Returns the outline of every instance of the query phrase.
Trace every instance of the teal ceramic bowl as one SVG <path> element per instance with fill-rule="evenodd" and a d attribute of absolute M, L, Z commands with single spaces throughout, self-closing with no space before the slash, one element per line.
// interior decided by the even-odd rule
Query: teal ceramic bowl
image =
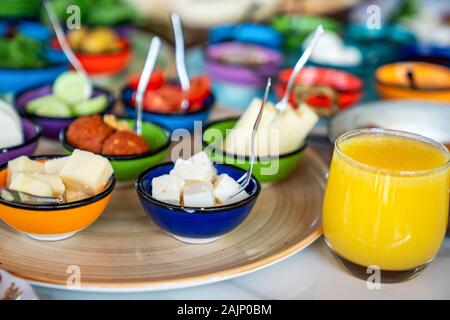
<path fill-rule="evenodd" d="M 150 146 L 151 150 L 145 153 L 136 155 L 110 156 L 105 156 L 110 162 L 114 170 L 115 175 L 117 182 L 127 182 L 135 180 L 143 171 L 164 161 L 168 153 L 171 140 L 171 134 L 169 130 L 159 125 L 148 122 L 143 122 L 143 137 Z M 75 147 L 70 144 L 66 137 L 68 126 L 60 132 L 60 140 L 64 148 L 66 154 L 72 153 Z M 133 128 L 135 121 L 127 118 L 117 118 L 120 120 L 126 120 Z"/>
<path fill-rule="evenodd" d="M 260 183 L 278 182 L 289 176 L 295 169 L 299 163 L 307 146 L 304 142 L 302 145 L 291 152 L 277 156 L 257 157 L 256 161 L 253 168 L 253 174 Z M 223 138 L 226 138 L 227 131 L 232 129 L 238 120 L 238 118 L 229 118 L 208 123 L 204 126 L 202 141 L 204 151 L 217 163 L 222 164 L 228 164 L 236 166 L 245 170 L 248 170 L 250 166 L 250 158 L 247 156 L 236 155 L 227 153 L 221 149 L 220 141 L 215 141 L 216 132 L 212 132 L 218 130 Z"/>

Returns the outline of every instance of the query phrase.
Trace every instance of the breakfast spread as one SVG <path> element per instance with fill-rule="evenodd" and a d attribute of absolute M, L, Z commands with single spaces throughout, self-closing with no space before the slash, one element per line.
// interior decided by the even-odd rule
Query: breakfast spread
<path fill-rule="evenodd" d="M 101 112 L 108 106 L 108 99 L 106 95 L 98 95 L 93 98 L 91 88 L 88 84 L 84 76 L 74 71 L 69 71 L 60 75 L 55 81 L 53 85 L 53 93 L 39 97 L 28 102 L 26 106 L 27 112 L 34 115 L 58 118 L 65 118 L 91 114 Z"/>
<path fill-rule="evenodd" d="M 264 111 L 256 136 L 256 154 L 259 156 L 276 156 L 290 152 L 301 146 L 307 136 L 319 119 L 316 113 L 310 108 L 304 104 L 301 105 L 296 109 L 289 104 L 283 112 L 279 113 L 276 109 L 274 104 L 267 102 Z M 233 128 L 227 135 L 223 148 L 228 153 L 240 155 L 250 155 L 250 145 L 253 125 L 258 114 L 261 102 L 259 98 L 255 98 Z"/>
<path fill-rule="evenodd" d="M 2 133 L 0 136 L 0 149 L 19 145 L 24 142 L 24 136 L 20 117 L 14 108 L 3 100 L 0 100 L 0 126 L 2 129 Z"/>
<path fill-rule="evenodd" d="M 108 183 L 113 174 L 113 170 L 108 160 L 101 156 L 85 151 L 77 149 L 69 156 L 52 159 L 45 161 L 32 160 L 26 156 L 22 156 L 8 162 L 6 185 L 1 191 L 1 198 L 6 201 L 17 202 L 32 204 L 66 203 L 81 200 L 95 195 L 101 192 Z"/>
<path fill-rule="evenodd" d="M 132 131 L 132 129 L 126 121 L 117 120 L 114 115 L 107 115 L 103 116 L 97 115 L 91 116 L 82 116 L 71 123 L 67 131 L 67 139 L 70 144 L 76 148 L 93 152 L 98 154 L 109 155 L 133 155 L 145 153 L 150 150 L 150 146 L 143 138 Z"/>
<path fill-rule="evenodd" d="M 178 159 L 175 163 L 174 168 L 167 174 L 152 179 L 152 196 L 159 201 L 186 207 L 198 207 L 202 208 L 218 206 L 237 202 L 249 196 L 245 190 L 233 196 L 238 190 L 240 186 L 233 178 L 226 174 L 217 175 L 217 173 L 212 162 L 204 152 L 200 152 L 186 160 Z"/>

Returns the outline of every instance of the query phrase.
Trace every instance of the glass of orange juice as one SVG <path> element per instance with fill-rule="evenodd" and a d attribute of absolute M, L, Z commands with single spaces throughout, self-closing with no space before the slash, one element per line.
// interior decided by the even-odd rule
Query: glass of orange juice
<path fill-rule="evenodd" d="M 326 242 L 332 251 L 349 271 L 358 277 L 367 279 L 377 268 L 382 282 L 396 282 L 410 279 L 419 274 L 435 257 L 445 236 L 448 221 L 450 176 L 450 151 L 439 143 L 425 137 L 409 133 L 391 130 L 377 129 L 361 129 L 348 132 L 339 137 L 336 141 L 323 204 L 323 229 Z"/>

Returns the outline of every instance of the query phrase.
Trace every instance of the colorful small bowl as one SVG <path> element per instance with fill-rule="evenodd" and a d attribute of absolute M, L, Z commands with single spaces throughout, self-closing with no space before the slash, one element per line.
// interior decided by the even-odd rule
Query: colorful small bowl
<path fill-rule="evenodd" d="M 24 142 L 19 145 L 6 148 L 0 149 L 0 164 L 6 163 L 10 160 L 17 158 L 24 155 L 28 156 L 33 154 L 37 147 L 38 141 L 42 134 L 42 129 L 40 125 L 33 123 L 30 119 L 21 118 L 24 137 Z"/>
<path fill-rule="evenodd" d="M 86 199 L 74 202 L 52 206 L 46 205 L 38 205 L 18 204 L 5 201 L 0 198 L 0 219 L 12 228 L 16 230 L 24 233 L 33 239 L 45 241 L 54 241 L 66 239 L 74 235 L 78 232 L 86 228 L 98 219 L 104 210 L 109 202 L 115 185 L 115 179 L 113 178 L 106 188 L 100 193 Z M 0 166 L 0 187 L 5 186 L 7 174 L 7 164 Z M 44 161 L 62 156 L 40 156 L 31 158 Z"/>
<path fill-rule="evenodd" d="M 183 242 L 195 244 L 209 243 L 216 240 L 221 236 L 231 231 L 240 225 L 248 215 L 252 209 L 258 197 L 261 190 L 261 186 L 257 180 L 253 176 L 246 190 L 250 196 L 245 199 L 228 205 L 206 208 L 192 208 L 175 205 L 162 202 L 152 197 L 152 187 L 151 183 L 153 178 L 169 173 L 174 166 L 173 162 L 168 162 L 149 169 L 141 174 L 135 184 L 136 189 L 143 207 L 145 211 L 155 224 L 178 240 Z M 226 173 L 237 181 L 246 171 L 234 166 L 222 164 L 215 164 L 218 174 Z"/>
<path fill-rule="evenodd" d="M 59 75 L 68 70 L 68 66 L 67 62 L 62 60 L 60 54 L 49 49 L 46 55 L 50 61 L 48 66 L 43 68 L 25 69 L 0 68 L 0 93 L 15 93 L 35 86 L 54 81 Z"/>
<path fill-rule="evenodd" d="M 376 70 L 375 76 L 376 84 L 379 95 L 385 99 L 411 99 L 435 101 L 446 102 L 450 101 L 450 68 L 444 66 L 422 62 L 399 62 L 382 66 Z"/>
<path fill-rule="evenodd" d="M 109 160 L 114 170 L 115 176 L 118 182 L 128 182 L 136 179 L 141 172 L 150 167 L 161 163 L 166 157 L 168 153 L 171 140 L 171 134 L 169 130 L 159 125 L 148 122 L 144 122 L 142 127 L 143 131 L 142 136 L 150 146 L 151 150 L 145 153 L 136 155 L 110 156 L 102 155 Z M 72 153 L 75 148 L 68 141 L 66 135 L 68 127 L 65 127 L 60 134 L 60 140 L 67 154 Z M 131 119 L 123 118 L 117 118 L 120 120 L 126 120 L 132 128 L 134 127 L 135 121 Z"/>
<path fill-rule="evenodd" d="M 208 37 L 209 43 L 218 43 L 230 41 L 237 41 L 239 42 L 256 44 L 272 48 L 279 50 L 283 42 L 282 34 L 273 28 L 269 26 L 262 24 L 252 22 L 235 25 L 233 24 L 227 24 L 214 27 L 208 31 Z"/>
<path fill-rule="evenodd" d="M 297 52 L 306 38 L 318 25 L 322 24 L 325 29 L 326 30 L 331 32 L 340 33 L 342 29 L 341 24 L 337 21 L 330 18 L 322 17 L 321 16 L 290 14 L 283 15 L 279 15 L 272 19 L 271 24 L 274 28 L 283 34 L 284 38 L 284 49 L 286 53 Z"/>
<path fill-rule="evenodd" d="M 205 99 L 203 108 L 197 111 L 184 113 L 162 113 L 146 111 L 143 112 L 143 118 L 145 121 L 157 123 L 161 124 L 169 129 L 169 130 L 174 131 L 177 129 L 186 129 L 190 131 L 194 130 L 195 122 L 205 123 L 209 117 L 215 102 L 215 96 L 211 94 L 210 96 Z M 121 96 L 124 106 L 126 116 L 133 118 L 136 118 L 136 110 L 131 104 L 131 99 L 134 92 L 133 88 L 127 87 L 123 89 Z"/>
<path fill-rule="evenodd" d="M 132 50 L 129 41 L 126 39 L 119 39 L 120 48 L 118 51 L 114 52 L 94 54 L 88 53 L 76 53 L 76 56 L 88 74 L 94 76 L 109 76 L 117 74 L 124 70 L 128 65 L 131 60 L 132 54 Z M 59 46 L 55 44 L 55 48 Z"/>
<path fill-rule="evenodd" d="M 363 92 L 363 81 L 358 77 L 352 74 L 340 70 L 329 68 L 309 67 L 305 67 L 298 75 L 295 80 L 295 84 L 303 84 L 313 86 L 319 86 L 331 89 L 335 95 L 338 111 L 351 107 L 361 99 Z M 275 91 L 279 99 L 284 95 L 286 86 L 289 78 L 292 72 L 292 67 L 281 71 L 278 75 L 278 81 L 275 87 Z M 312 95 L 306 99 L 307 104 L 318 110 L 328 109 L 331 103 L 330 98 L 322 95 Z M 297 106 L 298 102 L 295 96 L 294 92 L 291 92 L 290 101 L 293 105 Z"/>
<path fill-rule="evenodd" d="M 52 84 L 47 84 L 43 85 L 39 85 L 16 93 L 13 98 L 14 104 L 20 114 L 35 121 L 43 127 L 43 135 L 50 139 L 58 139 L 60 131 L 68 125 L 78 117 L 60 118 L 50 117 L 35 115 L 27 112 L 26 107 L 27 103 L 32 100 L 52 93 Z M 113 94 L 108 90 L 94 86 L 93 96 L 97 96 L 103 94 L 107 96 L 108 100 L 108 104 L 102 113 L 107 113 L 111 111 L 116 101 Z"/>
<path fill-rule="evenodd" d="M 291 152 L 277 156 L 257 157 L 253 170 L 253 173 L 260 183 L 278 182 L 289 176 L 297 166 L 302 157 L 307 144 L 305 143 Z M 221 150 L 221 147 L 214 145 L 214 141 L 207 140 L 209 129 L 219 130 L 224 138 L 226 139 L 227 131 L 232 129 L 238 120 L 238 118 L 230 118 L 212 122 L 206 125 L 203 130 L 203 137 L 202 142 L 204 151 L 216 162 L 234 165 L 245 170 L 248 170 L 250 166 L 250 159 L 248 156 L 244 156 L 226 153 L 225 151 Z M 274 173 L 267 174 L 267 171 L 271 171 L 276 170 Z"/>
<path fill-rule="evenodd" d="M 255 96 L 261 96 L 262 92 L 268 77 L 275 76 L 281 67 L 282 59 L 282 55 L 279 51 L 259 45 L 240 43 L 242 42 L 222 42 L 224 43 L 213 44 L 206 48 L 204 65 L 213 81 L 213 91 L 217 98 L 219 104 L 242 111 L 248 106 Z M 225 55 L 238 56 L 247 54 L 248 51 L 258 54 L 266 61 L 260 65 L 252 67 L 238 64 L 225 63 L 221 61 L 221 57 Z"/>

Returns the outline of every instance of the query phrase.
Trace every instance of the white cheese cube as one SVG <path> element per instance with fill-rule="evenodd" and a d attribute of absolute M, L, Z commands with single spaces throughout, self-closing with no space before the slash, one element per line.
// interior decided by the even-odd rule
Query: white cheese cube
<path fill-rule="evenodd" d="M 189 160 L 178 159 L 175 164 L 173 169 L 169 174 L 177 176 L 182 179 L 187 180 L 206 182 L 210 182 L 214 179 L 215 175 L 215 169 L 211 163 L 194 163 Z"/>
<path fill-rule="evenodd" d="M 225 205 L 235 203 L 243 200 L 249 197 L 249 195 L 245 190 L 234 196 L 232 198 L 228 198 L 223 204 Z"/>
<path fill-rule="evenodd" d="M 48 184 L 40 180 L 33 178 L 30 173 L 17 172 L 13 174 L 11 183 L 8 187 L 12 190 L 22 192 L 36 196 L 49 197 L 53 196 L 53 191 L 52 187 Z"/>
<path fill-rule="evenodd" d="M 232 178 L 226 174 L 223 174 L 219 175 L 216 181 L 214 189 L 214 195 L 217 200 L 221 203 L 225 203 L 227 199 L 235 193 L 239 188 L 239 184 Z"/>
<path fill-rule="evenodd" d="M 153 178 L 152 183 L 152 196 L 156 199 L 163 202 L 167 202 L 173 204 L 179 205 L 180 203 L 181 196 L 184 185 L 184 180 L 183 180 L 176 176 L 166 174 L 159 177 Z"/>
<path fill-rule="evenodd" d="M 76 149 L 66 162 L 60 173 L 60 176 L 66 186 L 67 189 L 83 192 L 89 195 L 94 195 L 100 193 L 104 188 L 109 179 L 113 173 L 113 170 L 111 165 L 107 159 L 99 155 L 89 152 Z"/>
<path fill-rule="evenodd" d="M 64 166 L 67 162 L 69 158 L 68 156 L 65 157 L 57 158 L 50 160 L 46 161 L 44 164 L 44 170 L 46 174 L 59 175 L 60 172 Z"/>
<path fill-rule="evenodd" d="M 190 183 L 185 185 L 183 192 L 183 203 L 185 207 L 197 207 L 201 208 L 210 207 L 215 207 L 215 198 L 213 192 L 213 185 L 208 182 L 197 182 L 195 183 Z"/>
<path fill-rule="evenodd" d="M 8 172 L 7 179 L 7 183 L 8 187 L 11 182 L 11 177 L 14 172 L 38 173 L 43 173 L 44 171 L 44 165 L 41 163 L 37 161 L 32 160 L 25 156 L 22 156 L 8 162 L 8 166 L 7 168 Z"/>
<path fill-rule="evenodd" d="M 85 199 L 89 197 L 90 196 L 82 192 L 78 191 L 67 190 L 66 193 L 66 201 L 69 202 L 73 202 Z"/>
<path fill-rule="evenodd" d="M 203 163 L 212 165 L 213 164 L 211 160 L 205 152 L 202 151 L 190 157 L 187 161 L 189 161 L 192 163 Z"/>
<path fill-rule="evenodd" d="M 53 196 L 59 197 L 60 196 L 65 193 L 65 186 L 62 180 L 59 175 L 54 175 L 42 173 L 31 173 L 30 175 L 34 178 L 50 185 L 53 191 Z M 12 179 L 14 179 L 14 174 Z"/>

